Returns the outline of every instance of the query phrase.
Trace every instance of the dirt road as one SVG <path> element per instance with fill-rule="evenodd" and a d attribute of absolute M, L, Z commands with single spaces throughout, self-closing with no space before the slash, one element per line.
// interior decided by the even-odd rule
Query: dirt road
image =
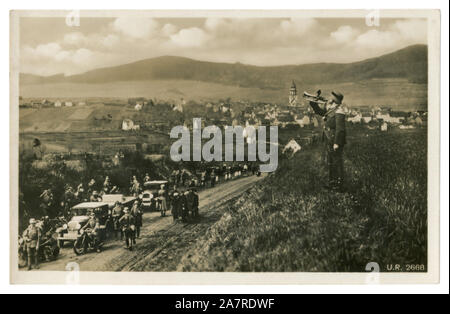
<path fill-rule="evenodd" d="M 148 213 L 144 215 L 143 227 L 141 231 L 141 239 L 137 239 L 137 244 L 132 252 L 125 249 L 123 241 L 107 241 L 101 253 L 89 253 L 83 256 L 76 256 L 71 247 L 62 249 L 60 255 L 56 261 L 41 264 L 40 270 L 52 270 L 63 271 L 68 263 L 77 262 L 81 271 L 175 271 L 181 259 L 190 246 L 194 244 L 196 240 L 206 232 L 208 228 L 223 215 L 223 204 L 239 196 L 247 190 L 262 177 L 251 176 L 221 184 L 213 188 L 199 192 L 200 200 L 200 219 L 194 223 L 173 222 L 172 216 L 160 217 L 160 213 Z"/>

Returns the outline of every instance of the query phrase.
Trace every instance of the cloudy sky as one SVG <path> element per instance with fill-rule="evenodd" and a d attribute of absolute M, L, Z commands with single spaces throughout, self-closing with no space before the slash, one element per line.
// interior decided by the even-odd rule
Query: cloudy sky
<path fill-rule="evenodd" d="M 112 66 L 164 55 L 182 56 L 201 60 L 219 62 L 238 62 L 262 66 L 324 62 L 351 62 L 361 60 L 397 50 L 413 44 L 426 44 L 427 27 L 425 20 L 408 19 L 381 19 L 379 27 L 368 27 L 364 19 L 356 18 L 339 19 L 329 18 L 325 19 L 255 18 L 240 19 L 204 18 L 111 18 L 80 18 L 80 26 L 66 26 L 64 18 L 33 18 L 27 17 L 20 20 L 20 72 L 42 75 L 51 75 L 59 73 L 70 75 L 101 67 Z"/>

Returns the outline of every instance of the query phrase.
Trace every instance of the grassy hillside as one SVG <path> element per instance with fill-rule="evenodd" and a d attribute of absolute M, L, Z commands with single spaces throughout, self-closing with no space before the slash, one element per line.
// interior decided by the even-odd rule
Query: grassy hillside
<path fill-rule="evenodd" d="M 321 188 L 326 175 L 321 147 L 313 147 L 299 153 L 292 160 L 283 160 L 276 173 L 269 176 L 260 184 L 238 200 L 229 204 L 227 211 L 223 216 L 182 260 L 178 270 L 191 271 L 228 271 L 257 272 L 274 271 L 341 272 L 345 271 L 362 272 L 368 262 L 377 262 L 384 272 L 387 264 L 423 264 L 426 268 L 427 258 L 427 173 L 426 129 L 411 132 L 371 133 L 367 137 L 362 134 L 351 141 L 346 149 L 345 162 L 348 189 L 346 193 L 326 192 Z"/>

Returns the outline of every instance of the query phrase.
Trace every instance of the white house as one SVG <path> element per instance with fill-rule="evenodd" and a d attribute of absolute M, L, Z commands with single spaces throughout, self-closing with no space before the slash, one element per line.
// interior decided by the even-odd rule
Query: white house
<path fill-rule="evenodd" d="M 362 117 L 362 115 L 358 113 L 359 114 L 354 115 L 356 116 L 350 117 L 349 116 L 348 121 L 354 124 L 357 123 L 361 123 Z"/>
<path fill-rule="evenodd" d="M 62 103 L 60 101 L 56 101 L 54 104 L 54 107 L 62 107 Z"/>
<path fill-rule="evenodd" d="M 380 120 L 387 121 L 389 121 L 390 117 L 390 116 L 389 112 L 379 112 L 376 114 L 376 118 Z"/>
<path fill-rule="evenodd" d="M 72 107 L 73 105 L 73 103 L 71 102 L 65 102 L 65 106 L 68 107 Z"/>
<path fill-rule="evenodd" d="M 389 122 L 395 124 L 399 124 L 403 122 L 404 120 L 404 118 L 402 117 L 393 117 L 391 116 L 388 121 Z"/>
<path fill-rule="evenodd" d="M 130 119 L 124 119 L 122 123 L 122 130 L 126 131 L 133 130 L 134 124 L 134 122 Z"/>
<path fill-rule="evenodd" d="M 362 120 L 366 123 L 368 123 L 372 121 L 372 115 L 368 114 L 363 114 L 362 116 Z"/>
<path fill-rule="evenodd" d="M 287 152 L 292 152 L 292 154 L 294 154 L 301 150 L 301 146 L 293 139 L 291 139 L 288 144 L 284 147 L 282 153 L 285 154 Z"/>
<path fill-rule="evenodd" d="M 303 125 L 310 125 L 311 121 L 310 117 L 307 115 L 305 115 L 302 120 L 303 120 Z"/>

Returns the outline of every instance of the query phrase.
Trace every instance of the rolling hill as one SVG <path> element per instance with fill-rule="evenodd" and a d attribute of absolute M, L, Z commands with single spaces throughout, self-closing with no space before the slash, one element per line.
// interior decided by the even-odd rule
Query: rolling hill
<path fill-rule="evenodd" d="M 180 57 L 168 56 L 149 59 L 118 66 L 93 70 L 85 73 L 71 76 L 56 75 L 48 77 L 42 77 L 26 74 L 21 75 L 21 84 L 64 83 L 100 84 L 109 82 L 128 81 L 173 80 L 188 80 L 217 83 L 231 86 L 277 89 L 285 87 L 293 79 L 301 84 L 332 83 L 352 82 L 376 78 L 403 78 L 412 81 L 426 82 L 427 74 L 427 45 L 414 45 L 390 54 L 353 63 L 344 64 L 326 63 L 299 65 L 262 67 L 240 64 L 218 63 L 199 61 Z"/>
<path fill-rule="evenodd" d="M 80 98 L 101 97 L 127 98 L 139 96 L 175 100 L 181 97 L 194 100 L 215 100 L 226 98 L 273 102 L 285 102 L 287 93 L 292 80 L 296 82 L 300 93 L 303 90 L 314 91 L 317 87 L 326 92 L 336 88 L 344 93 L 349 104 L 379 104 L 409 106 L 427 106 L 427 45 L 414 45 L 392 53 L 358 62 L 343 64 L 328 63 L 263 67 L 239 64 L 205 62 L 180 57 L 168 56 L 149 59 L 118 66 L 98 69 L 72 76 L 57 75 L 46 77 L 27 74 L 20 74 L 20 96 L 27 98 L 38 97 L 53 98 L 76 97 Z"/>

